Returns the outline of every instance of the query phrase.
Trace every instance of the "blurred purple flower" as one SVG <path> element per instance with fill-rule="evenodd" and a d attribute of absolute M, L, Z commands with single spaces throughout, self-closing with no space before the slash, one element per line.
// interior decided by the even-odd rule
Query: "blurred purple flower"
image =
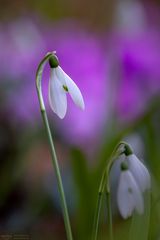
<path fill-rule="evenodd" d="M 143 8 L 138 1 L 128 3 L 124 1 L 119 11 L 121 18 L 121 22 L 119 18 L 119 24 L 118 28 L 115 28 L 114 33 L 111 37 L 111 45 L 110 45 L 112 57 L 113 68 L 117 70 L 118 68 L 118 78 L 117 101 L 118 111 L 119 115 L 125 120 L 132 120 L 134 119 L 145 111 L 149 102 L 153 96 L 158 94 L 160 89 L 160 54 L 159 56 L 160 48 L 160 37 L 159 30 L 152 26 L 147 23 L 147 18 L 146 13 Z"/>
<path fill-rule="evenodd" d="M 131 39 L 125 39 L 120 46 L 121 67 L 122 79 L 120 80 L 119 99 L 119 110 L 121 114 L 128 118 L 132 118 L 140 114 L 146 109 L 148 101 L 155 95 L 157 94 L 160 89 L 160 68 L 159 70 L 160 62 L 160 57 L 158 53 L 160 50 L 159 42 L 160 38 L 156 33 L 145 32 L 135 38 Z"/>
<path fill-rule="evenodd" d="M 147 29 L 130 36 L 130 32 L 122 33 L 115 33 L 112 38 L 111 49 L 113 50 L 112 55 L 112 60 L 114 57 L 113 65 L 113 69 L 118 69 L 117 88 L 117 99 L 118 115 L 124 120 L 132 120 L 134 119 L 145 111 L 148 105 L 148 103 L 152 98 L 154 96 L 158 95 L 160 88 L 160 59 L 159 57 L 160 47 L 159 43 L 160 39 L 160 34 L 156 30 Z"/>

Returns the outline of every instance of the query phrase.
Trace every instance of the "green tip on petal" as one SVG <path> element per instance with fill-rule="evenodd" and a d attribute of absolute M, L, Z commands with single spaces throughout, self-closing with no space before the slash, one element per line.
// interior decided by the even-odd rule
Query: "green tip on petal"
<path fill-rule="evenodd" d="M 49 63 L 51 68 L 57 68 L 59 65 L 59 61 L 57 56 L 56 55 L 52 55 L 49 59 Z"/>
<path fill-rule="evenodd" d="M 122 162 L 120 166 L 122 171 L 124 171 L 128 170 L 128 164 L 126 162 Z"/>
<path fill-rule="evenodd" d="M 69 92 L 68 87 L 64 85 L 63 84 L 63 89 L 67 92 Z"/>

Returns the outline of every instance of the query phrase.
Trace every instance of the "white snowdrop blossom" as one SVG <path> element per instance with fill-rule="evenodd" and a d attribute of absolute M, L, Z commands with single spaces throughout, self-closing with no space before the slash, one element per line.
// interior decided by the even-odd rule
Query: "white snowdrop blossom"
<path fill-rule="evenodd" d="M 137 213 L 142 214 L 144 210 L 144 206 L 143 197 L 139 187 L 130 170 L 122 170 L 120 176 L 119 184 L 118 187 L 117 200 L 118 206 L 121 216 L 125 219 L 131 216 L 134 210 L 138 211 L 137 212 Z"/>
<path fill-rule="evenodd" d="M 150 175 L 149 172 L 142 162 L 135 156 L 137 155 L 131 154 L 127 156 L 126 155 L 126 159 L 128 163 L 129 169 L 134 177 L 141 191 L 143 192 L 148 189 L 150 189 L 151 185 Z"/>
<path fill-rule="evenodd" d="M 83 98 L 81 93 L 79 89 L 72 79 L 65 73 L 59 65 L 58 63 L 57 66 L 53 67 L 51 67 L 51 70 L 49 84 L 49 102 L 52 110 L 62 119 L 65 117 L 67 109 L 67 93 L 69 93 L 74 103 L 83 110 L 84 110 L 85 106 Z"/>
<path fill-rule="evenodd" d="M 151 181 L 149 172 L 142 162 L 139 160 L 133 152 L 131 148 L 128 144 L 126 144 L 124 150 L 125 158 L 122 163 L 121 161 L 120 167 L 121 171 L 120 176 L 118 188 L 117 201 L 119 210 L 122 217 L 126 219 L 127 218 L 132 215 L 133 211 L 136 210 L 139 214 L 143 214 L 144 208 L 143 193 L 148 189 L 150 189 L 151 185 Z"/>

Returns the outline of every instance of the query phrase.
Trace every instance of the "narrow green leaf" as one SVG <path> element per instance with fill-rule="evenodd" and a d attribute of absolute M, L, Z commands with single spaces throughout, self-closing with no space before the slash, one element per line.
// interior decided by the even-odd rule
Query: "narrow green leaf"
<path fill-rule="evenodd" d="M 92 197 L 93 193 L 91 181 L 91 173 L 88 166 L 87 161 L 85 157 L 82 152 L 78 149 L 74 148 L 71 153 L 72 157 L 72 161 L 71 162 L 75 187 L 75 193 L 77 197 L 77 215 L 78 223 L 76 223 L 77 227 L 76 231 L 77 233 L 77 239 L 87 239 L 91 233 L 92 227 L 93 221 L 92 223 L 93 217 L 93 199 Z"/>

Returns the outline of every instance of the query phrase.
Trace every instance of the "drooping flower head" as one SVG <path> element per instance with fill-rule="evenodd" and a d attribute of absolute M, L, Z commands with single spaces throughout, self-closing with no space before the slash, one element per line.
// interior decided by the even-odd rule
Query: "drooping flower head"
<path fill-rule="evenodd" d="M 145 191 L 150 188 L 151 185 L 150 180 L 150 176 L 149 172 L 142 162 L 134 155 L 132 150 L 129 145 L 126 144 L 125 147 L 124 151 L 125 157 L 124 161 L 122 161 L 120 166 L 121 170 L 118 187 L 117 200 L 118 207 L 120 212 L 121 216 L 125 219 L 131 216 L 132 215 L 134 210 L 136 210 L 138 214 L 143 214 L 144 210 L 144 204 L 143 195 L 144 191 Z"/>
<path fill-rule="evenodd" d="M 72 79 L 65 73 L 59 65 L 59 62 L 57 56 L 53 55 L 50 59 L 49 61 L 51 69 L 50 79 L 49 84 L 49 102 L 52 109 L 61 119 L 66 115 L 67 107 L 67 93 L 69 93 L 74 103 L 83 110 L 84 110 L 85 107 L 83 98 L 81 93 L 79 89 Z"/>

